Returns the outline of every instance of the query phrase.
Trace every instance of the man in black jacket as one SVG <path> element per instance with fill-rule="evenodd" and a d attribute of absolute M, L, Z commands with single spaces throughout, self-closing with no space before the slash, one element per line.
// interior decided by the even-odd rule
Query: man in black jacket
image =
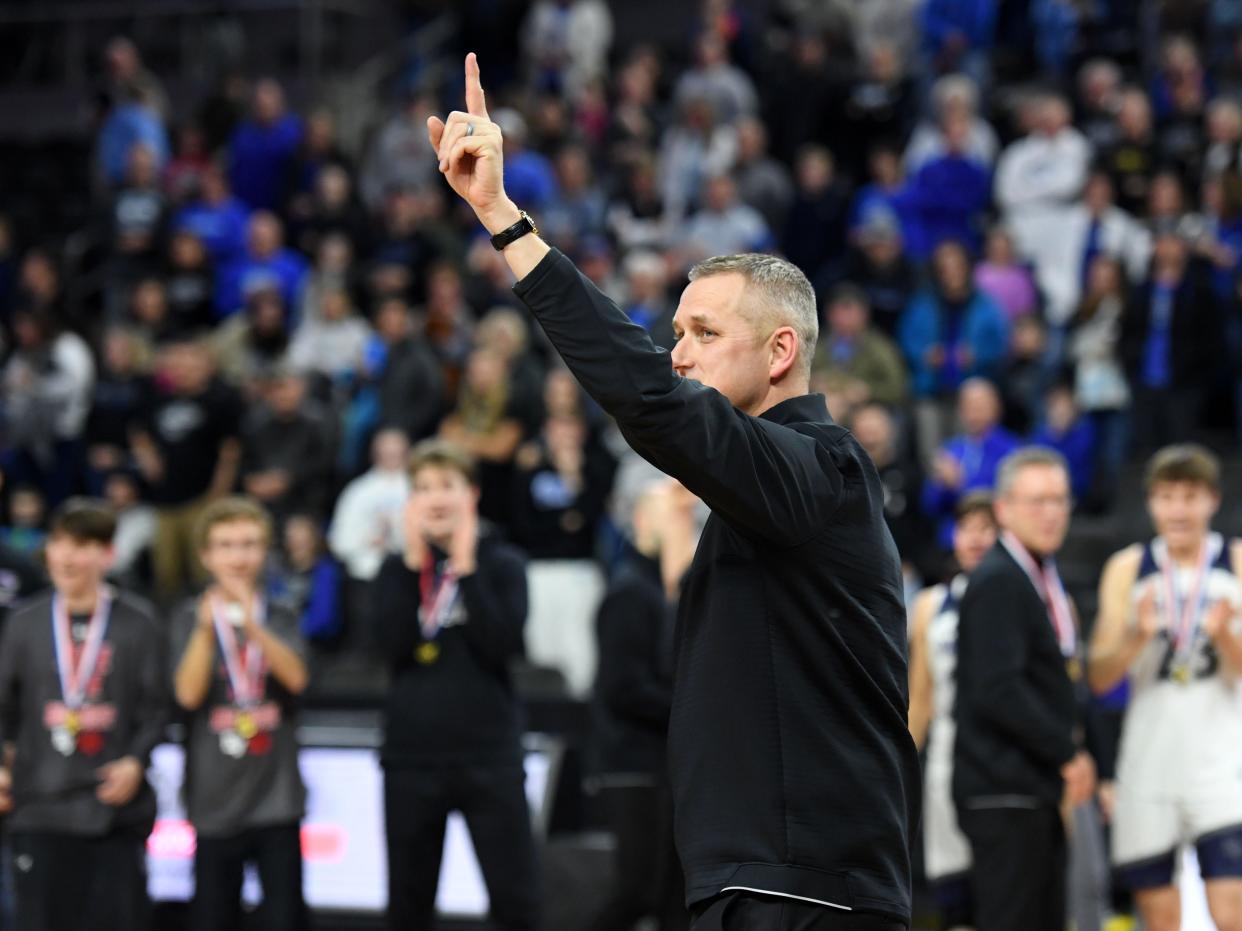
<path fill-rule="evenodd" d="M 428 931 L 433 926 L 436 892 L 447 817 L 455 809 L 464 815 L 489 894 L 491 921 L 505 931 L 532 931 L 536 927 L 538 895 L 530 817 L 525 797 L 519 707 L 510 683 L 509 662 L 522 654 L 527 605 L 525 563 L 519 552 L 480 529 L 477 513 L 478 484 L 471 457 L 442 440 L 426 440 L 414 448 L 410 458 L 411 495 L 405 511 L 405 552 L 388 557 L 375 581 L 374 604 L 377 639 L 391 665 L 393 681 L 385 713 L 382 750 L 389 885 L 388 926 L 395 931 Z"/>
<path fill-rule="evenodd" d="M 829 418 L 822 396 L 806 394 L 817 328 L 815 296 L 805 276 L 786 261 L 765 255 L 726 256 L 696 265 L 673 322 L 678 342 L 670 357 L 556 251 L 549 248 L 503 191 L 501 128 L 488 120 L 474 55 L 466 59 L 468 112 L 429 120 L 429 133 L 449 185 L 468 201 L 519 280 L 516 289 L 581 384 L 617 422 L 632 448 L 704 500 L 712 509 L 683 588 L 676 635 L 677 660 L 669 743 L 677 842 L 696 928 L 904 929 L 910 914 L 909 842 L 917 806 L 917 759 L 907 728 L 906 628 L 898 557 L 883 517 L 883 491 L 874 467 L 852 436 Z"/>
<path fill-rule="evenodd" d="M 1059 452 L 1031 447 L 1011 454 L 1000 464 L 996 490 L 996 511 L 1002 537 L 976 569 L 960 604 L 953 792 L 960 824 L 973 850 L 972 880 L 977 931 L 1063 931 L 1066 921 L 1066 840 L 1063 819 L 1072 808 L 1088 800 L 1094 791 L 1094 765 L 1082 747 L 1079 692 L 1083 666 L 1073 608 L 1062 586 L 1053 559 L 1067 532 L 1072 502 L 1067 468 Z"/>

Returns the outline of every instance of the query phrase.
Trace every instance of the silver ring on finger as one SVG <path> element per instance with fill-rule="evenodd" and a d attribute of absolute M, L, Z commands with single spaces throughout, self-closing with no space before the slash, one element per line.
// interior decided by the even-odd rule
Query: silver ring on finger
<path fill-rule="evenodd" d="M 465 134 L 466 137 L 469 137 L 473 135 L 475 131 L 475 124 L 471 123 L 467 123 Z"/>

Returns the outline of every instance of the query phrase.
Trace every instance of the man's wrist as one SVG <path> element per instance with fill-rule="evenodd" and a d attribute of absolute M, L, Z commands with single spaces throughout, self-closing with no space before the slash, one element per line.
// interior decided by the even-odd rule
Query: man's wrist
<path fill-rule="evenodd" d="M 515 204 L 506 198 L 504 202 L 484 213 L 479 213 L 479 219 L 490 235 L 495 235 L 507 229 L 521 219 L 521 212 Z"/>

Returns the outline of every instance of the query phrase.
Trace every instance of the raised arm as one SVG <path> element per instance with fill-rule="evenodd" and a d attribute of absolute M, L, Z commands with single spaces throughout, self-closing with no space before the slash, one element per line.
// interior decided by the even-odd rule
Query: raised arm
<path fill-rule="evenodd" d="M 466 112 L 453 111 L 445 121 L 434 115 L 428 119 L 429 139 L 439 158 L 439 168 L 454 191 L 470 205 L 485 228 L 494 235 L 520 220 L 520 211 L 506 196 L 503 185 L 502 144 L 500 127 L 491 121 L 486 108 L 477 59 L 473 52 L 466 57 L 465 73 Z M 537 235 L 525 235 L 507 247 L 503 254 L 512 271 L 519 280 L 527 276 L 551 249 Z"/>
<path fill-rule="evenodd" d="M 634 324 L 563 256 L 530 233 L 506 247 L 504 257 L 519 280 L 517 290 L 581 385 L 614 418 L 635 450 L 684 484 L 730 522 L 780 545 L 802 542 L 823 526 L 835 507 L 845 480 L 841 468 L 854 458 L 848 450 L 831 453 L 807 435 L 737 410 L 722 393 L 674 373 L 669 354 L 656 348 L 644 329 Z M 476 59 L 470 54 L 466 64 L 467 112 L 452 112 L 446 121 L 430 118 L 428 132 L 449 185 L 468 202 L 484 226 L 494 234 L 515 223 L 521 214 L 504 193 L 501 132 L 487 117 Z"/>
<path fill-rule="evenodd" d="M 1134 615 L 1135 623 L 1131 624 L 1130 598 L 1142 555 L 1140 547 L 1131 546 L 1110 558 L 1102 574 L 1099 589 L 1099 609 L 1094 626 L 1088 657 L 1088 681 L 1092 691 L 1098 695 L 1107 693 L 1122 681 L 1158 628 L 1153 594 L 1149 592 L 1141 601 Z"/>

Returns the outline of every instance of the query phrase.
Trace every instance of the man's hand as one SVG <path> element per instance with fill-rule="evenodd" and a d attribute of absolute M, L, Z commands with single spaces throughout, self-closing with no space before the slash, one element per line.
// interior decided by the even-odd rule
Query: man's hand
<path fill-rule="evenodd" d="M 1130 629 L 1130 637 L 1136 642 L 1143 645 L 1147 644 L 1159 631 L 1161 624 L 1161 620 L 1156 609 L 1156 597 L 1154 588 L 1149 588 L 1139 601 L 1137 606 L 1135 622 Z"/>
<path fill-rule="evenodd" d="M 100 767 L 95 774 L 102 780 L 96 791 L 98 800 L 107 805 L 118 807 L 126 804 L 133 798 L 142 784 L 143 776 L 143 768 L 141 763 L 136 757 L 126 756 Z"/>
<path fill-rule="evenodd" d="M 468 53 L 465 64 L 465 84 L 466 112 L 452 111 L 446 121 L 434 116 L 428 118 L 429 139 L 439 158 L 439 167 L 453 190 L 469 204 L 482 224 L 494 235 L 519 220 L 519 211 L 506 195 L 503 186 L 503 142 L 500 127 L 490 121 L 485 102 L 476 54 Z"/>
<path fill-rule="evenodd" d="M 1079 751 L 1070 761 L 1062 766 L 1061 773 L 1065 782 L 1066 798 L 1072 808 L 1089 801 L 1095 791 L 1096 773 L 1093 759 L 1084 751 Z"/>
<path fill-rule="evenodd" d="M 1219 599 L 1212 605 L 1203 621 L 1203 631 L 1214 643 L 1218 643 L 1223 635 L 1229 635 L 1229 623 L 1234 615 L 1233 605 L 1226 599 Z"/>
<path fill-rule="evenodd" d="M 948 489 L 959 490 L 965 483 L 964 471 L 960 462 L 951 455 L 945 452 L 941 452 L 936 455 L 933 464 L 933 473 L 937 481 Z"/>
<path fill-rule="evenodd" d="M 6 814 L 10 812 L 13 806 L 12 791 L 12 779 L 10 770 L 7 768 L 0 768 L 0 814 Z"/>
<path fill-rule="evenodd" d="M 216 594 L 214 588 L 210 588 L 199 597 L 196 613 L 196 623 L 199 628 L 212 631 L 214 627 L 214 613 L 212 601 Z"/>
<path fill-rule="evenodd" d="M 1116 781 L 1109 780 L 1100 782 L 1098 789 L 1097 798 L 1103 819 L 1106 824 L 1111 824 L 1115 815 L 1116 805 Z"/>

